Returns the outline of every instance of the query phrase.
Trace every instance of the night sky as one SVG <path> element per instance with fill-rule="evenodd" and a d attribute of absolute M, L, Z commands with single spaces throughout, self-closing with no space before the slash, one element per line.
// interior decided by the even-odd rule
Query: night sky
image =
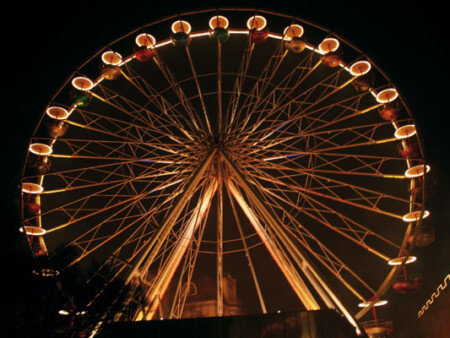
<path fill-rule="evenodd" d="M 9 273 L 23 257 L 16 232 L 19 226 L 14 200 L 27 147 L 33 129 L 51 97 L 75 68 L 109 42 L 139 26 L 156 19 L 187 10 L 202 9 L 221 6 L 257 7 L 287 13 L 311 21 L 336 33 L 356 45 L 374 60 L 389 76 L 415 116 L 419 132 L 424 142 L 427 161 L 431 167 L 431 179 L 437 183 L 436 193 L 427 206 L 431 213 L 428 222 L 436 228 L 436 241 L 431 247 L 419 249 L 414 253 L 418 258 L 414 271 L 424 275 L 424 288 L 413 296 L 403 296 L 388 292 L 389 306 L 384 315 L 393 319 L 396 330 L 394 337 L 420 337 L 410 332 L 413 326 L 406 323 L 417 322 L 417 312 L 450 270 L 450 180 L 448 176 L 450 166 L 448 90 L 450 55 L 443 50 L 447 47 L 449 30 L 446 24 L 445 10 L 436 0 L 404 5 L 387 0 L 366 2 L 299 1 L 294 5 L 289 1 L 246 1 L 220 2 L 191 1 L 179 6 L 172 3 L 157 5 L 148 1 L 110 1 L 101 3 L 74 2 L 51 6 L 38 3 L 29 6 L 14 4 L 14 10 L 3 14 L 14 18 L 14 24 L 3 23 L 3 58 L 2 67 L 4 106 L 2 110 L 3 162 L 1 166 L 1 197 L 3 221 L 0 230 L 5 270 L 13 288 L 15 275 L 23 279 L 24 273 Z M 21 290 L 7 289 L 9 295 Z"/>

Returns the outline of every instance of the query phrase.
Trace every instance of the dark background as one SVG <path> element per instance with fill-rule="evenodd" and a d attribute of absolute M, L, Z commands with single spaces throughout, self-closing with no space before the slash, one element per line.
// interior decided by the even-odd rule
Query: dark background
<path fill-rule="evenodd" d="M 432 213 L 427 221 L 436 228 L 436 241 L 431 247 L 415 250 L 419 259 L 414 269 L 424 275 L 424 288 L 416 294 L 408 296 L 397 295 L 390 291 L 387 296 L 391 303 L 383 312 L 384 317 L 393 318 L 395 327 L 394 337 L 420 337 L 417 328 L 417 312 L 450 270 L 450 180 L 449 113 L 449 76 L 450 54 L 448 50 L 449 32 L 446 11 L 438 1 L 425 1 L 404 5 L 398 2 L 384 0 L 367 2 L 305 1 L 281 1 L 241 1 L 221 2 L 191 1 L 180 4 L 172 2 L 158 3 L 147 1 L 67 2 L 51 5 L 14 3 L 10 9 L 3 11 L 2 36 L 2 116 L 1 131 L 2 139 L 1 187 L 2 223 L 0 227 L 0 236 L 2 252 L 2 277 L 6 282 L 3 310 L 8 313 L 9 300 L 26 308 L 28 299 L 29 277 L 26 247 L 17 231 L 19 226 L 18 212 L 14 202 L 24 158 L 32 131 L 51 97 L 72 71 L 104 45 L 135 28 L 156 19 L 184 11 L 222 6 L 271 9 L 303 18 L 331 30 L 356 45 L 372 58 L 389 76 L 409 106 L 416 119 L 420 134 L 424 142 L 427 161 L 431 166 L 431 177 L 437 184 L 436 192 L 426 207 Z"/>

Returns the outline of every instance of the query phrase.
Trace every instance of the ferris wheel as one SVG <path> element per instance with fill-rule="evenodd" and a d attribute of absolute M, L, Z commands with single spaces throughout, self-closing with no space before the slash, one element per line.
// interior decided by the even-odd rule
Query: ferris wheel
<path fill-rule="evenodd" d="M 217 9 L 180 14 L 147 24 L 108 44 L 77 69 L 50 100 L 31 138 L 21 185 L 23 224 L 20 230 L 25 233 L 38 266 L 34 274 L 53 279 L 71 267 L 95 258 L 109 283 L 120 278 L 131 290 L 127 302 L 136 304 L 131 320 L 153 320 L 164 299 L 170 306 L 164 311 L 167 318 L 182 318 L 188 292 L 187 288 L 197 270 L 207 271 L 217 284 L 217 316 L 224 315 L 223 271 L 246 271 L 261 313 L 274 310 L 266 303 L 270 293 L 263 281 L 268 271 L 260 261 L 265 256 L 289 285 L 303 310 L 335 309 L 359 330 L 368 311 L 388 302 L 383 297 L 400 270 L 417 259 L 409 254 L 414 245 L 427 245 L 433 241 L 433 232 L 421 223 L 426 217 L 424 179 L 430 168 L 425 162 L 421 142 L 411 113 L 391 81 L 367 55 L 336 34 L 302 19 L 265 10 Z M 53 264 L 62 248 L 74 248 L 70 262 L 56 269 Z M 383 328 L 375 317 L 376 325 L 366 327 L 367 331 Z"/>

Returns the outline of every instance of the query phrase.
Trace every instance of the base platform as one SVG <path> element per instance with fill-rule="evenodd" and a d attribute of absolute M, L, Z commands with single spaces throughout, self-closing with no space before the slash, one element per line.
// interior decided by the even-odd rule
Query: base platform
<path fill-rule="evenodd" d="M 164 338 L 177 338 L 181 337 L 192 338 L 279 338 L 350 338 L 357 337 L 355 330 L 346 320 L 333 310 L 320 310 L 316 311 L 276 313 L 255 315 L 247 315 L 224 317 L 198 318 L 188 319 L 143 321 L 137 322 L 114 322 L 107 325 L 103 328 L 97 337 L 102 338 L 110 338 L 123 337 L 130 338 L 141 337 Z"/>

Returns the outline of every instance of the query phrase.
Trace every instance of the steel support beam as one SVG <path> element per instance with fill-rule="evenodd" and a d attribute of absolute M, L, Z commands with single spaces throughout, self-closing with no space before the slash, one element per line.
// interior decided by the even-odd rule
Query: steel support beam
<path fill-rule="evenodd" d="M 274 211 L 269 209 L 256 191 L 249 185 L 247 180 L 243 176 L 240 171 L 228 157 L 223 152 L 221 154 L 227 167 L 233 175 L 240 186 L 244 191 L 254 207 L 259 211 L 267 225 L 270 227 L 283 243 L 296 264 L 302 271 L 316 291 L 321 297 L 328 307 L 333 308 L 337 307 L 352 325 L 359 331 L 360 329 L 358 323 L 352 315 L 346 308 L 317 271 L 309 262 L 282 226 L 282 223 Z M 313 301 L 314 297 L 308 297 L 304 292 L 303 298 Z M 265 230 L 262 234 L 267 237 Z"/>
<path fill-rule="evenodd" d="M 191 243 L 194 235 L 209 209 L 218 185 L 216 180 L 213 180 L 206 188 L 198 202 L 195 210 L 184 227 L 177 244 L 164 264 L 161 273 L 157 276 L 157 280 L 153 284 L 153 285 L 146 295 L 146 299 L 148 300 L 149 308 L 146 312 L 145 320 L 152 320 L 158 308 L 166 290 L 176 271 L 187 249 Z"/>
<path fill-rule="evenodd" d="M 135 263 L 133 268 L 127 278 L 125 283 L 129 283 L 133 277 L 140 276 L 139 270 L 145 272 L 154 260 L 163 244 L 164 244 L 170 232 L 177 220 L 180 214 L 191 197 L 197 188 L 201 180 L 204 176 L 205 171 L 209 168 L 213 157 L 216 153 L 216 149 L 212 149 L 206 157 L 199 167 L 194 173 L 191 180 L 186 187 L 176 203 L 168 214 L 156 233 L 150 238 L 146 244 L 146 249 L 141 256 L 139 260 Z"/>

